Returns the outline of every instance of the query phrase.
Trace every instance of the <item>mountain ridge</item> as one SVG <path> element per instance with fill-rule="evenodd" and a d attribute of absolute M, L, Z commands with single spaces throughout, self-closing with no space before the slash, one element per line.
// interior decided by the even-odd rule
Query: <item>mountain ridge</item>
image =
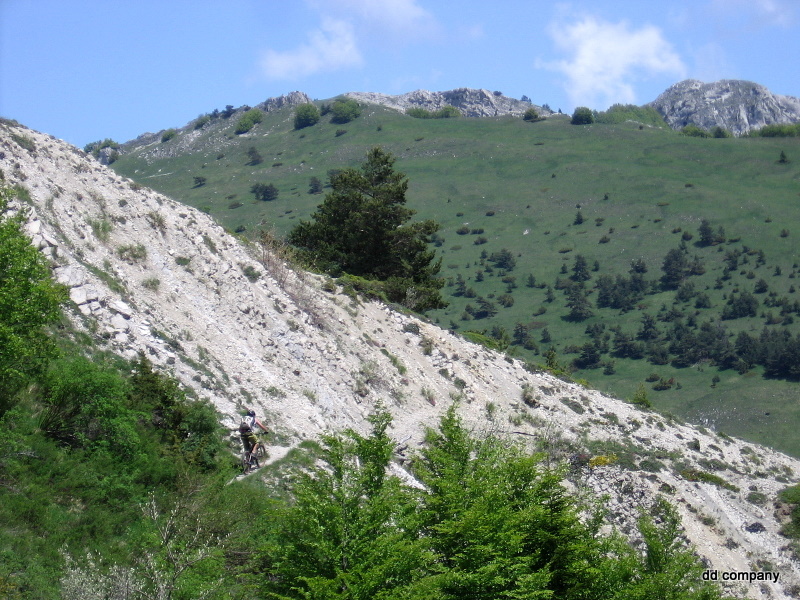
<path fill-rule="evenodd" d="M 494 431 L 512 439 L 537 441 L 556 462 L 582 452 L 609 457 L 617 452 L 620 464 L 579 469 L 571 481 L 576 489 L 609 494 L 610 520 L 621 528 L 638 516 L 633 506 L 646 506 L 667 489 L 682 517 L 687 536 L 715 570 L 758 571 L 757 561 L 767 561 L 781 572 L 781 582 L 748 589 L 752 598 L 789 598 L 789 586 L 800 585 L 800 573 L 785 539 L 779 536 L 780 513 L 746 500 L 751 486 L 772 499 L 783 486 L 798 481 L 800 462 L 775 451 L 682 424 L 543 372 L 527 369 L 521 361 L 491 351 L 415 317 L 377 303 L 353 298 L 340 283 L 292 269 L 282 257 L 230 237 L 207 215 L 131 182 L 57 139 L 7 123 L 0 125 L 1 164 L 6 182 L 28 190 L 30 215 L 28 230 L 34 244 L 53 261 L 56 278 L 70 288 L 72 323 L 106 348 L 129 358 L 141 351 L 198 396 L 210 399 L 233 429 L 240 408 L 254 406 L 276 433 L 278 445 L 287 446 L 331 429 L 366 429 L 366 417 L 382 404 L 395 415 L 393 435 L 399 446 L 419 444 L 425 425 L 431 425 L 452 402 L 473 429 Z M 714 459 L 721 468 L 723 487 L 690 474 L 704 472 Z"/>
<path fill-rule="evenodd" d="M 662 116 L 669 128 L 680 129 L 690 124 L 709 130 L 714 127 L 721 127 L 738 136 L 768 125 L 800 122 L 800 98 L 773 93 L 764 86 L 750 81 L 725 79 L 707 83 L 694 79 L 687 79 L 671 85 L 654 100 L 643 105 L 655 108 Z M 431 112 L 450 106 L 458 109 L 464 117 L 479 118 L 505 116 L 522 116 L 527 109 L 534 108 L 543 118 L 555 114 L 546 104 L 535 104 L 525 97 L 521 101 L 507 96 L 498 91 L 464 87 L 441 91 L 417 90 L 395 95 L 376 92 L 346 92 L 336 97 L 351 98 L 360 102 L 383 106 L 404 114 L 409 108 L 420 108 Z M 301 91 L 293 91 L 286 94 L 269 98 L 253 107 L 268 112 L 307 103 L 318 102 Z M 122 152 L 148 144 L 158 142 L 165 129 L 158 132 L 146 132 L 122 144 Z M 227 107 L 228 117 L 242 113 L 251 107 L 245 105 L 238 108 Z M 182 130 L 192 128 L 199 119 L 193 119 L 178 129 Z M 102 162 L 107 165 L 109 150 L 104 150 Z"/>

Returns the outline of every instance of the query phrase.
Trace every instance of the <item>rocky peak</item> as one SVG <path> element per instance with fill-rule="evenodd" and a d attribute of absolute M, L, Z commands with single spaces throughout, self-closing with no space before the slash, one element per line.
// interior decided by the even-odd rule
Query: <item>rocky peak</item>
<path fill-rule="evenodd" d="M 289 107 L 295 106 L 312 102 L 308 95 L 300 91 L 294 91 L 287 94 L 270 98 L 256 107 L 267 112 L 280 109 L 288 106 Z"/>
<path fill-rule="evenodd" d="M 452 106 L 459 109 L 464 117 L 485 117 L 509 115 L 520 116 L 528 109 L 534 106 L 543 116 L 551 113 L 547 110 L 524 101 L 510 98 L 498 92 L 494 92 L 484 89 L 459 88 L 453 90 L 438 92 L 433 92 L 425 90 L 418 90 L 399 95 L 393 95 L 365 92 L 350 92 L 345 95 L 359 101 L 382 105 L 403 112 L 410 108 L 421 108 L 431 111 L 435 111 L 447 106 Z"/>
<path fill-rule="evenodd" d="M 678 129 L 690 124 L 706 129 L 719 126 L 730 131 L 735 135 L 740 135 L 769 124 L 792 123 L 800 121 L 800 99 L 793 97 L 774 94 L 764 86 L 752 82 L 740 80 L 724 80 L 708 83 L 690 79 L 675 84 L 666 90 L 654 101 L 650 103 L 665 119 L 671 128 Z"/>

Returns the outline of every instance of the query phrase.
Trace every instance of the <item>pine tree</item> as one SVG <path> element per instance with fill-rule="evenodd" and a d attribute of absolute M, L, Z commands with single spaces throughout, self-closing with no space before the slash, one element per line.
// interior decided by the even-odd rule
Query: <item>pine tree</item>
<path fill-rule="evenodd" d="M 446 306 L 439 293 L 445 281 L 437 277 L 442 261 L 435 261 L 435 251 L 427 249 L 430 237 L 440 226 L 432 220 L 408 223 L 415 211 L 405 206 L 408 182 L 404 174 L 394 170 L 395 157 L 377 147 L 370 150 L 360 169 L 345 169 L 331 176 L 331 190 L 313 214 L 310 221 L 302 221 L 289 234 L 289 242 L 299 248 L 322 269 L 335 276 L 345 273 L 384 282 L 383 289 L 388 299 L 419 311 Z"/>
<path fill-rule="evenodd" d="M 587 262 L 584 256 L 579 254 L 575 258 L 574 264 L 572 270 L 572 274 L 570 278 L 574 281 L 579 282 L 583 282 L 591 279 L 591 275 L 589 271 Z"/>

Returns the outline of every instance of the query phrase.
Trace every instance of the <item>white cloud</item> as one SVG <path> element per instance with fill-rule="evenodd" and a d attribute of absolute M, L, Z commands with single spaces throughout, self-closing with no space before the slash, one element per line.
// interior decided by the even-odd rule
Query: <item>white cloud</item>
<path fill-rule="evenodd" d="M 322 13 L 345 19 L 354 24 L 366 34 L 373 33 L 384 37 L 388 35 L 402 40 L 419 39 L 433 35 L 439 30 L 435 18 L 415 0 L 308 0 L 310 5 Z"/>
<path fill-rule="evenodd" d="M 736 17 L 748 21 L 751 25 L 768 26 L 776 26 L 784 28 L 788 28 L 794 23 L 797 9 L 794 0 L 711 0 L 712 8 L 723 17 Z"/>
<path fill-rule="evenodd" d="M 309 41 L 296 49 L 282 52 L 273 50 L 266 51 L 261 62 L 263 71 L 267 78 L 293 80 L 320 72 L 358 66 L 364 62 L 358 47 L 352 25 L 346 21 L 324 17 L 320 28 L 309 33 Z"/>
<path fill-rule="evenodd" d="M 633 30 L 626 22 L 610 23 L 591 17 L 585 17 L 580 22 L 568 23 L 560 22 L 551 24 L 548 29 L 559 51 L 567 55 L 566 59 L 545 63 L 539 62 L 537 66 L 560 72 L 565 76 L 564 86 L 574 104 L 600 108 L 616 102 L 636 103 L 636 96 L 633 84 L 636 80 L 656 75 L 684 76 L 686 69 L 681 59 L 662 35 L 660 29 L 649 25 Z"/>
<path fill-rule="evenodd" d="M 438 25 L 434 17 L 414 0 L 306 0 L 307 5 L 320 16 L 321 25 L 308 34 L 309 41 L 292 50 L 282 51 L 271 49 L 264 52 L 261 62 L 261 70 L 268 79 L 295 80 L 321 72 L 356 67 L 364 64 L 361 47 L 365 40 L 372 39 L 384 45 L 388 39 L 405 43 L 431 37 L 438 33 Z"/>

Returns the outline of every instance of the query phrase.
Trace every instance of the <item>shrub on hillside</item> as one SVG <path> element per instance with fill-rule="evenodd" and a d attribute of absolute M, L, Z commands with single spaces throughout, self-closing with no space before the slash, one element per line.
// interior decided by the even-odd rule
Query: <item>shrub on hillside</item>
<path fill-rule="evenodd" d="M 348 123 L 361 115 L 361 107 L 354 99 L 346 99 L 344 100 L 338 100 L 334 102 L 330 109 L 332 116 L 331 123 L 341 124 Z"/>
<path fill-rule="evenodd" d="M 318 122 L 320 118 L 320 113 L 318 108 L 312 103 L 305 103 L 297 106 L 295 110 L 294 123 L 294 129 L 300 129 L 311 126 L 312 126 Z"/>
<path fill-rule="evenodd" d="M 234 133 L 240 135 L 249 132 L 257 124 L 262 122 L 263 118 L 263 111 L 254 108 L 246 111 L 238 121 Z"/>
<path fill-rule="evenodd" d="M 581 125 L 592 124 L 594 121 L 594 115 L 592 110 L 586 107 L 577 107 L 574 112 L 571 119 L 571 124 L 576 125 Z"/>
<path fill-rule="evenodd" d="M 462 116 L 460 110 L 452 106 L 446 106 L 435 111 L 431 111 L 418 107 L 413 107 L 406 110 L 407 115 L 415 118 L 428 119 L 432 119 L 453 118 Z"/>
<path fill-rule="evenodd" d="M 529 107 L 525 112 L 522 117 L 524 121 L 529 122 L 536 122 L 544 120 L 544 118 L 540 116 L 538 112 L 534 107 Z"/>
<path fill-rule="evenodd" d="M 693 124 L 689 124 L 682 128 L 680 131 L 681 134 L 686 136 L 693 137 L 708 138 L 712 135 L 707 131 Z"/>
<path fill-rule="evenodd" d="M 598 112 L 594 115 L 596 123 L 610 124 L 621 123 L 627 121 L 634 121 L 648 125 L 659 126 L 665 126 L 666 124 L 662 116 L 656 109 L 646 106 L 638 106 L 630 104 L 614 104 L 605 111 Z"/>
<path fill-rule="evenodd" d="M 251 190 L 250 190 L 258 201 L 273 201 L 277 199 L 279 194 L 278 188 L 273 184 L 258 183 L 251 186 Z"/>

